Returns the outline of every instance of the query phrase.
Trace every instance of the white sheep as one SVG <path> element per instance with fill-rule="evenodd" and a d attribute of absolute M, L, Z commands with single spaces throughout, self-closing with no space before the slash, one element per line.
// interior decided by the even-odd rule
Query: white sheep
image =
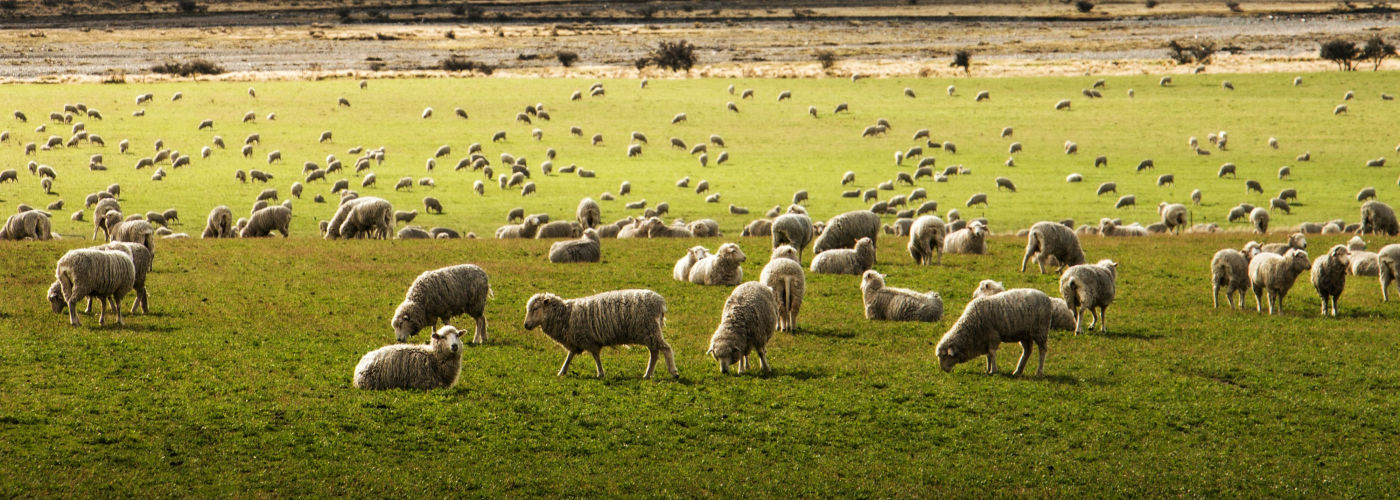
<path fill-rule="evenodd" d="M 941 319 L 943 312 L 943 302 L 940 294 L 936 292 L 920 293 L 909 289 L 889 287 L 885 285 L 885 276 L 873 270 L 868 270 L 864 272 L 860 286 L 864 307 L 865 317 L 870 320 L 932 322 L 936 322 Z"/>
<path fill-rule="evenodd" d="M 773 290 L 778 308 L 778 330 L 791 332 L 795 328 L 796 318 L 800 310 L 805 292 L 805 274 L 799 260 L 799 252 L 789 245 L 782 245 L 774 249 L 769 262 L 761 272 L 760 281 Z"/>
<path fill-rule="evenodd" d="M 855 242 L 854 248 L 828 250 L 816 255 L 810 265 L 810 270 L 815 273 L 828 274 L 847 274 L 859 276 L 875 264 L 875 248 L 871 239 L 863 237 Z"/>
<path fill-rule="evenodd" d="M 1238 309 L 1243 307 L 1245 299 L 1245 292 L 1250 288 L 1249 271 L 1249 263 L 1259 252 L 1257 245 L 1246 246 L 1244 251 L 1233 249 L 1223 249 L 1215 253 L 1210 263 L 1213 300 L 1213 307 L 1218 308 L 1218 300 L 1219 292 L 1222 288 L 1226 290 L 1227 307 L 1232 306 Z M 1233 301 L 1238 293 L 1238 302 Z"/>
<path fill-rule="evenodd" d="M 1164 202 L 1159 203 L 1158 212 L 1162 222 L 1168 230 L 1178 234 L 1188 225 L 1189 212 L 1186 206 L 1182 204 L 1171 204 Z M 1193 200 L 1199 200 L 1199 192 L 1193 192 Z"/>
<path fill-rule="evenodd" d="M 962 314 L 936 345 L 940 368 L 949 373 L 957 364 L 985 354 L 987 358 L 987 375 L 996 373 L 996 352 L 1002 342 L 1018 342 L 1024 350 L 1013 375 L 1020 375 L 1030 357 L 1032 344 L 1038 348 L 1039 364 L 1036 375 L 1043 375 L 1044 360 L 1047 349 L 1048 336 L 1053 320 L 1053 309 L 1051 299 L 1042 292 L 1032 289 L 1013 289 L 990 296 L 974 298 L 967 305 Z"/>
<path fill-rule="evenodd" d="M 134 286 L 136 268 L 130 254 L 120 250 L 74 249 L 64 254 L 56 263 L 55 276 L 68 311 L 71 325 L 81 326 L 76 309 L 78 301 L 87 297 L 97 298 L 100 303 L 99 325 L 105 324 L 105 313 L 109 308 L 115 312 L 117 324 L 124 325 L 121 315 L 120 302 Z M 51 303 L 54 297 L 50 294 Z"/>
<path fill-rule="evenodd" d="M 746 261 L 746 256 L 737 244 L 731 243 L 725 243 L 718 248 L 714 254 L 698 260 L 691 267 L 688 276 L 690 282 L 703 285 L 722 285 L 731 286 L 738 285 L 743 280 L 743 271 L 740 264 Z"/>
<path fill-rule="evenodd" d="M 1377 252 L 1377 267 L 1383 301 L 1388 301 L 1388 291 L 1390 284 L 1396 282 L 1400 277 L 1400 244 L 1391 244 L 1385 246 Z"/>
<path fill-rule="evenodd" d="M 1282 314 L 1284 298 L 1293 285 L 1298 275 L 1312 266 L 1306 252 L 1298 249 L 1287 250 L 1284 255 L 1262 253 L 1251 260 L 1249 266 L 1249 274 L 1253 293 L 1256 299 L 1256 310 L 1262 313 L 1264 300 L 1268 301 L 1270 315 L 1274 314 L 1276 310 Z"/>
<path fill-rule="evenodd" d="M 710 252 L 704 246 L 694 246 L 687 250 L 686 254 L 676 262 L 673 268 L 673 279 L 688 283 L 691 269 L 695 263 L 710 256 Z"/>
<path fill-rule="evenodd" d="M 1349 266 L 1350 252 L 1345 245 L 1336 245 L 1326 254 L 1318 257 L 1312 264 L 1310 275 L 1310 281 L 1321 300 L 1321 314 L 1327 316 L 1330 301 L 1331 316 L 1336 317 L 1337 301 L 1344 290 L 1346 277 Z"/>
<path fill-rule="evenodd" d="M 1067 305 L 1064 299 L 1055 297 L 1050 299 L 1052 304 L 1053 312 L 1052 329 L 1064 331 L 1074 331 L 1076 326 L 1074 314 Z M 982 280 L 972 294 L 972 298 L 984 297 L 994 295 L 1006 291 L 1003 283 L 989 280 Z"/>
<path fill-rule="evenodd" d="M 817 237 L 814 243 L 814 251 L 819 254 L 831 249 L 847 249 L 853 247 L 860 238 L 869 238 L 872 245 L 877 243 L 878 236 L 881 231 L 881 223 L 879 215 L 867 210 L 858 210 L 841 214 L 831 218 L 827 223 L 825 230 Z"/>
<path fill-rule="evenodd" d="M 551 263 L 599 262 L 601 258 L 601 252 L 599 238 L 595 229 L 589 228 L 584 230 L 581 238 L 573 240 L 560 241 L 551 245 L 548 257 Z"/>
<path fill-rule="evenodd" d="M 789 213 L 778 216 L 772 223 L 771 235 L 772 247 L 776 248 L 783 245 L 790 245 L 798 251 L 800 261 L 801 255 L 813 237 L 813 226 L 811 218 L 807 215 L 799 213 Z"/>
<path fill-rule="evenodd" d="M 650 350 L 650 357 L 643 378 L 650 378 L 659 354 L 664 355 L 668 370 L 674 376 L 679 377 L 674 361 L 674 353 L 662 334 L 665 321 L 666 306 L 664 297 L 651 290 L 634 289 L 611 291 L 581 298 L 565 299 L 550 293 L 537 293 L 527 301 L 524 328 L 528 331 L 540 327 L 545 334 L 566 350 L 566 357 L 557 375 L 565 375 L 574 356 L 585 351 L 593 355 L 598 379 L 604 375 L 599 354 L 603 347 L 622 345 L 644 345 Z"/>
<path fill-rule="evenodd" d="M 425 389 L 448 388 L 455 384 L 459 376 L 463 346 L 459 338 L 459 332 L 455 327 L 448 325 L 433 333 L 429 343 L 412 345 L 402 344 L 389 345 L 365 354 L 355 368 L 352 381 L 356 388 L 370 390 L 401 389 Z"/>
<path fill-rule="evenodd" d="M 1079 265 L 1085 263 L 1085 257 L 1077 236 L 1073 230 L 1064 225 L 1055 222 L 1044 221 L 1033 224 L 1027 236 L 1027 243 L 1020 272 L 1024 272 L 1029 261 L 1034 258 L 1038 265 L 1041 274 L 1045 274 L 1045 266 L 1048 260 L 1053 258 L 1060 266 L 1062 271 L 1067 267 Z"/>
<path fill-rule="evenodd" d="M 240 231 L 241 238 L 270 236 L 273 231 L 279 232 L 285 237 L 289 237 L 289 226 L 292 214 L 289 208 L 279 205 L 273 205 L 256 211 L 249 217 L 247 226 Z"/>
<path fill-rule="evenodd" d="M 942 220 L 936 216 L 926 215 L 914 220 L 909 231 L 910 240 L 906 247 L 910 255 L 917 264 L 926 265 L 933 261 L 936 253 L 936 263 L 941 264 L 941 258 L 946 237 L 946 226 Z"/>
<path fill-rule="evenodd" d="M 1116 293 L 1116 269 L 1118 264 L 1112 260 L 1104 259 L 1095 264 L 1082 264 L 1071 267 L 1065 271 L 1060 280 L 1060 292 L 1067 305 L 1074 313 L 1076 326 L 1075 331 L 1076 335 L 1083 330 L 1082 315 L 1084 308 L 1089 311 L 1092 318 L 1088 329 L 1092 329 L 1095 324 L 1099 325 L 1101 333 L 1106 333 L 1106 308 L 1112 303 Z"/>
<path fill-rule="evenodd" d="M 726 300 L 720 322 L 711 338 L 707 354 L 719 363 L 722 373 L 729 374 L 729 366 L 737 363 L 736 373 L 742 373 L 747 367 L 747 357 L 750 352 L 756 352 L 763 372 L 772 372 L 766 357 L 768 343 L 778 323 L 778 305 L 772 289 L 760 282 L 748 282 L 737 286 Z"/>
<path fill-rule="evenodd" d="M 476 320 L 473 342 L 479 344 L 487 341 L 487 325 L 484 313 L 487 300 L 494 295 L 489 283 L 487 274 L 480 267 L 470 264 L 462 264 L 423 272 L 412 283 L 405 294 L 405 298 L 395 310 L 391 322 L 399 342 L 403 342 L 423 328 L 435 326 L 438 321 L 449 325 L 454 316 L 465 314 Z"/>
<path fill-rule="evenodd" d="M 959 229 L 951 231 L 944 240 L 943 252 L 951 254 L 986 254 L 985 238 L 987 234 L 986 227 L 976 222 Z"/>

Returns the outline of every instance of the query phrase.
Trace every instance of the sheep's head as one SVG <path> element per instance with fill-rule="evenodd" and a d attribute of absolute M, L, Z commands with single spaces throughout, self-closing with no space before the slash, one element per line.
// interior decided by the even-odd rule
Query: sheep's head
<path fill-rule="evenodd" d="M 874 252 L 874 243 L 870 238 L 866 237 L 861 237 L 855 244 L 855 249 L 859 252 L 863 251 Z"/>
<path fill-rule="evenodd" d="M 1310 259 L 1306 251 L 1299 249 L 1290 249 L 1284 255 L 1285 259 L 1291 264 L 1288 266 L 1296 272 L 1301 272 L 1311 267 Z"/>
<path fill-rule="evenodd" d="M 1333 262 L 1338 263 L 1342 266 L 1349 266 L 1351 253 L 1347 246 L 1339 244 L 1333 247 L 1330 252 L 1330 257 Z"/>
<path fill-rule="evenodd" d="M 724 260 L 735 263 L 741 263 L 746 261 L 746 256 L 737 244 L 731 243 L 726 243 L 717 250 L 717 255 Z"/>
<path fill-rule="evenodd" d="M 1000 282 L 988 279 L 989 280 L 982 280 L 973 292 L 972 297 L 973 298 L 992 296 L 1005 291 L 1004 285 Z"/>
<path fill-rule="evenodd" d="M 743 353 L 736 347 L 727 343 L 716 346 L 713 342 L 707 352 L 714 360 L 718 362 L 722 373 L 729 374 L 729 366 L 736 364 L 742 359 Z"/>
<path fill-rule="evenodd" d="M 804 215 L 808 213 L 806 209 L 801 206 L 796 204 L 791 204 L 787 209 L 787 214 L 802 214 Z"/>
<path fill-rule="evenodd" d="M 1303 249 L 1307 249 L 1307 243 L 1306 239 L 1302 233 L 1292 233 L 1289 238 L 1289 245 L 1294 248 Z"/>
<path fill-rule="evenodd" d="M 61 289 L 61 285 L 59 281 L 55 281 L 48 291 L 47 297 L 50 302 L 53 313 L 62 313 L 66 306 L 66 302 Z"/>
<path fill-rule="evenodd" d="M 799 253 L 793 246 L 784 244 L 775 248 L 770 256 L 770 261 L 778 259 L 788 259 L 794 261 L 799 261 Z"/>
<path fill-rule="evenodd" d="M 396 337 L 399 342 L 406 342 L 410 336 L 414 335 L 426 325 L 426 319 L 422 310 L 421 306 L 414 301 L 409 300 L 405 300 L 396 310 L 391 321 L 391 324 L 395 331 Z"/>
<path fill-rule="evenodd" d="M 940 369 L 947 373 L 951 373 L 955 366 L 962 361 L 958 354 L 957 349 L 952 347 L 945 347 L 938 349 L 937 353 Z"/>
<path fill-rule="evenodd" d="M 1110 271 L 1110 273 L 1116 276 L 1116 271 L 1118 263 L 1110 259 L 1104 259 L 1095 264 L 1106 269 Z"/>
<path fill-rule="evenodd" d="M 456 327 L 449 325 L 445 325 L 436 332 L 432 333 L 432 339 L 431 344 L 435 352 L 439 354 L 458 354 L 462 349 L 462 344 L 459 337 L 460 332 Z"/>
<path fill-rule="evenodd" d="M 884 280 L 885 276 L 872 269 L 873 270 L 866 270 L 862 276 L 861 288 L 863 292 L 873 290 L 877 290 L 884 287 Z"/>
<path fill-rule="evenodd" d="M 551 293 L 539 293 L 531 297 L 528 301 L 526 307 L 526 315 L 523 326 L 525 330 L 529 331 L 543 324 L 547 311 L 563 304 L 563 299 Z"/>
<path fill-rule="evenodd" d="M 597 242 L 599 241 L 599 237 L 596 231 L 592 228 L 588 228 L 583 231 L 582 236 L 587 239 Z"/>

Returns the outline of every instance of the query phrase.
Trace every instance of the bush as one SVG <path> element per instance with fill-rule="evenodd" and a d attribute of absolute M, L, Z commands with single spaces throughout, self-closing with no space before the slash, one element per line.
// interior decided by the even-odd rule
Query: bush
<path fill-rule="evenodd" d="M 151 68 L 151 71 L 155 73 L 176 75 L 184 77 L 196 75 L 215 75 L 225 73 L 224 69 L 218 65 L 209 61 L 202 59 L 195 59 L 180 63 L 182 62 L 171 61 L 156 65 Z"/>
<path fill-rule="evenodd" d="M 1395 46 L 1387 42 L 1378 35 L 1374 35 L 1366 43 L 1360 52 L 1359 59 L 1373 62 L 1373 71 L 1377 71 L 1379 67 L 1386 58 L 1397 55 L 1397 50 Z"/>
<path fill-rule="evenodd" d="M 1145 5 L 1146 8 L 1150 9 L 1154 8 L 1158 5 L 1158 1 L 1156 0 L 1146 0 Z"/>
<path fill-rule="evenodd" d="M 13 10 L 18 9 L 20 3 L 16 0 L 4 0 L 0 2 L 0 8 L 8 10 Z"/>
<path fill-rule="evenodd" d="M 177 2 L 177 12 L 184 13 L 195 13 L 204 12 L 207 8 L 198 5 L 196 1 L 192 0 L 181 0 Z"/>
<path fill-rule="evenodd" d="M 635 60 L 634 63 L 635 68 L 639 71 L 644 69 L 652 63 L 651 58 L 643 56 Z"/>
<path fill-rule="evenodd" d="M 350 21 L 353 11 L 350 7 L 337 7 L 334 11 L 342 23 Z"/>
<path fill-rule="evenodd" d="M 1075 2 L 1076 9 L 1081 13 L 1089 13 L 1093 9 L 1095 5 L 1091 2 L 1087 0 L 1079 0 Z"/>
<path fill-rule="evenodd" d="M 1226 1 L 1225 4 L 1231 12 L 1242 12 L 1239 2 L 1231 0 L 1233 1 Z"/>
<path fill-rule="evenodd" d="M 1195 63 L 1204 65 L 1209 63 L 1217 50 L 1215 43 L 1208 41 L 1204 41 L 1194 44 L 1177 40 L 1168 41 L 1168 57 L 1178 64 L 1186 64 Z"/>
<path fill-rule="evenodd" d="M 816 55 L 816 60 L 820 63 L 823 70 L 829 70 L 834 67 L 837 60 L 835 53 L 833 51 L 825 50 L 823 51 L 819 51 Z"/>
<path fill-rule="evenodd" d="M 1359 57 L 1361 52 L 1353 42 L 1340 39 L 1334 39 L 1323 43 L 1320 48 L 1319 57 L 1333 62 L 1337 64 L 1340 70 L 1351 71 L 1355 70 L 1355 60 Z"/>
<path fill-rule="evenodd" d="M 444 71 L 456 72 L 465 71 L 474 71 L 479 72 L 485 75 L 491 75 L 495 68 L 490 65 L 473 61 L 460 56 L 451 56 L 440 61 L 438 68 Z"/>
<path fill-rule="evenodd" d="M 463 4 L 457 4 L 450 7 L 450 12 L 455 16 L 461 17 L 467 15 L 469 9 L 467 5 Z"/>
<path fill-rule="evenodd" d="M 104 76 L 101 83 L 106 84 L 126 84 L 126 75 L 124 70 L 120 69 L 109 69 L 104 72 Z"/>
<path fill-rule="evenodd" d="M 561 50 L 554 53 L 559 62 L 565 67 L 570 67 L 579 59 L 579 55 L 572 51 Z"/>
<path fill-rule="evenodd" d="M 649 59 L 659 67 L 675 71 L 684 71 L 689 72 L 696 62 L 696 57 L 694 53 L 695 46 L 684 40 L 675 42 L 662 41 Z"/>
<path fill-rule="evenodd" d="M 953 61 L 950 63 L 950 67 L 962 67 L 966 73 L 970 75 L 970 66 L 971 52 L 965 49 L 961 49 L 955 52 Z"/>

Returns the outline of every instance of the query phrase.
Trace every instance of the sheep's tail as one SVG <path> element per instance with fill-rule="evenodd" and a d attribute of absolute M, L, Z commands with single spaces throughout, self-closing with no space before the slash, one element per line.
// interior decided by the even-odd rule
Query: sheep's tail
<path fill-rule="evenodd" d="M 488 300 L 492 300 L 495 296 L 494 291 L 490 286 L 488 283 L 488 285 L 487 296 Z"/>
<path fill-rule="evenodd" d="M 1385 254 L 1380 254 L 1377 259 L 1379 266 L 1382 270 L 1388 270 L 1391 277 L 1400 276 L 1400 262 L 1398 262 L 1389 255 Z"/>
<path fill-rule="evenodd" d="M 1076 304 L 1080 301 L 1079 292 L 1082 287 L 1077 278 L 1071 275 L 1067 280 L 1064 288 L 1070 292 L 1064 294 L 1067 301 L 1072 298 Z"/>

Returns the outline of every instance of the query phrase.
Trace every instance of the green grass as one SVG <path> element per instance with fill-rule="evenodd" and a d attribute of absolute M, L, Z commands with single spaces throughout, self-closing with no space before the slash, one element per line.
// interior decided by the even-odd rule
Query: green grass
<path fill-rule="evenodd" d="M 670 266 L 694 240 L 606 242 L 598 265 L 549 266 L 544 241 L 319 241 L 311 236 L 331 207 L 301 201 L 292 239 L 160 241 L 150 282 L 152 314 L 127 317 L 127 327 L 70 326 L 42 300 L 58 256 L 91 241 L 0 242 L 0 455 L 0 496 L 404 496 L 426 491 L 477 496 L 1128 496 L 1384 496 L 1395 490 L 1400 378 L 1391 359 L 1397 305 L 1381 303 L 1374 278 L 1351 280 L 1337 320 L 1317 317 L 1318 300 L 1301 277 L 1282 316 L 1209 309 L 1206 265 L 1216 248 L 1238 247 L 1253 236 L 1242 233 L 1120 240 L 1084 239 L 1088 257 L 1120 260 L 1120 295 L 1109 311 L 1109 335 L 1052 333 L 1045 377 L 983 376 L 980 359 L 940 373 L 932 347 L 985 277 L 1058 294 L 1054 276 L 1015 272 L 1024 240 L 996 236 L 986 256 L 946 256 L 942 266 L 913 267 L 896 238 L 882 238 L 878 267 L 893 285 L 941 292 L 950 313 L 937 324 L 870 323 L 862 318 L 856 278 L 811 275 L 798 333 L 776 335 L 770 354 L 775 373 L 724 377 L 703 354 L 729 289 L 671 282 Z M 836 197 L 840 173 L 853 169 L 864 186 L 894 176 L 890 155 L 919 127 L 959 144 L 958 155 L 939 155 L 939 166 L 961 162 L 975 173 L 943 184 L 920 182 L 947 210 L 978 190 L 992 193 L 991 208 L 970 210 L 1004 232 L 1040 219 L 1094 220 L 1113 211 L 1091 191 L 1103 179 L 1140 198 L 1125 219 L 1151 222 L 1156 200 L 1181 200 L 1196 186 L 1207 194 L 1196 221 L 1219 221 L 1231 204 L 1267 199 L 1243 194 L 1243 178 L 1299 189 L 1302 205 L 1277 225 L 1356 216 L 1355 190 L 1372 184 L 1394 202 L 1393 168 L 1363 169 L 1360 163 L 1389 151 L 1386 74 L 1317 74 L 1295 89 L 1289 75 L 1177 77 L 1176 88 L 1158 89 L 1155 77 L 1109 78 L 1110 96 L 1056 114 L 1049 107 L 1092 79 L 957 80 L 961 98 L 948 99 L 939 80 L 734 81 L 759 91 L 755 102 L 725 94 L 729 81 L 610 81 L 605 99 L 565 100 L 588 81 L 482 80 L 373 81 L 363 93 L 350 81 L 259 83 L 256 103 L 241 84 L 5 87 L 31 122 L 8 125 L 20 145 L 49 109 L 80 100 L 108 116 L 88 126 L 105 137 L 110 171 L 98 176 L 81 167 L 95 148 L 46 152 L 38 159 L 59 169 L 58 188 L 71 205 L 117 179 L 128 211 L 179 208 L 191 233 L 211 206 L 227 203 L 241 213 L 263 186 L 238 186 L 230 171 L 260 165 L 267 150 L 281 149 L 288 164 L 270 168 L 284 193 L 302 163 L 358 144 L 389 147 L 378 194 L 405 208 L 429 192 L 444 201 L 449 213 L 418 220 L 487 234 L 517 205 L 567 218 L 578 198 L 632 181 L 636 198 L 670 202 L 679 217 L 716 217 L 732 236 L 749 217 L 730 216 L 671 185 L 682 175 L 709 179 L 728 201 L 764 210 L 806 187 L 818 219 L 865 205 Z M 451 390 L 363 392 L 348 387 L 358 357 L 393 340 L 388 318 L 412 278 L 425 269 L 474 262 L 488 271 L 497 295 L 488 307 L 492 343 L 468 348 L 460 382 Z M 523 303 L 534 292 L 551 291 L 568 297 L 627 287 L 653 288 L 668 299 L 668 335 L 683 378 L 640 381 L 646 349 L 611 349 L 602 354 L 608 378 L 595 381 L 586 358 L 565 378 L 554 377 L 564 353 L 540 333 L 522 331 Z M 526 200 L 491 186 L 482 200 L 468 191 L 473 175 L 435 171 L 438 189 L 393 194 L 389 180 L 422 173 L 424 159 L 445 142 L 457 153 L 504 128 L 511 143 L 487 147 L 488 159 L 505 149 L 539 163 L 548 144 L 560 149 L 559 161 L 599 171 L 599 179 L 539 178 L 540 195 Z M 114 150 L 126 136 L 145 156 L 157 136 L 180 151 L 197 152 L 211 134 L 193 129 L 207 115 L 231 145 L 255 130 L 265 137 L 254 162 L 225 151 L 154 184 Z M 728 140 L 734 165 L 703 170 L 683 153 L 663 147 L 672 134 L 694 143 L 712 132 Z M 538 145 L 511 118 L 524 106 L 543 100 L 555 117 Z M 1232 151 L 1200 159 L 1185 148 L 1185 137 L 1222 129 L 1230 131 Z M 26 171 L 17 184 L 0 185 L 0 199 L 40 206 L 49 202 Z M 698 242 L 739 241 L 749 255 L 744 274 L 754 279 L 767 259 L 767 241 L 732 237 Z M 1178 177 L 1178 188 L 1153 188 L 1154 175 L 1130 172 L 1144 156 Z M 645 131 L 653 141 L 641 160 L 622 157 L 626 132 Z M 1012 126 L 1028 151 L 1006 169 L 1002 126 Z M 859 130 L 881 116 L 895 123 L 891 137 L 859 140 Z M 1306 149 L 1315 157 L 1283 184 L 1272 173 Z M 1348 117 L 1329 114 L 1347 88 L 1360 94 Z M 145 118 L 130 118 L 135 93 L 156 92 Z M 992 190 L 994 175 L 1008 175 L 1022 188 L 1016 195 Z M 1213 178 L 1223 160 L 1240 164 L 1240 180 Z M 7 165 L 24 165 L 18 144 L 6 143 L 0 153 Z M 90 235 L 90 226 L 57 218 L 64 235 Z M 1346 236 L 1317 236 L 1309 248 L 1324 249 Z M 259 125 L 235 124 L 247 109 L 258 110 Z M 335 130 L 335 145 L 313 144 L 322 129 Z M 1077 158 L 1059 152 L 1066 138 L 1081 144 Z M 1062 184 L 1070 170 L 1086 174 L 1084 185 Z M 850 102 L 852 115 L 829 116 L 836 102 Z M 603 132 L 608 147 L 590 148 L 586 136 Z M 1019 349 L 1009 345 L 1000 363 L 1007 372 Z M 1109 154 L 1111 168 L 1094 172 L 1096 154 Z M 992 90 L 991 102 L 971 103 L 977 89 Z M 666 124 L 680 110 L 691 116 L 684 126 Z M 604 204 L 605 220 L 622 216 L 620 206 Z M 455 105 L 473 114 L 466 122 L 449 115 Z M 572 124 L 585 128 L 585 139 L 565 137 Z M 1263 145 L 1269 135 L 1285 144 L 1277 153 Z M 1234 81 L 1236 94 L 1218 89 L 1222 77 Z M 722 110 L 728 99 L 740 104 L 738 117 Z M 430 104 L 437 115 L 426 123 L 417 117 Z M 805 116 L 809 103 L 822 109 L 822 119 Z M 899 95 L 906 85 L 919 91 L 916 101 Z M 790 87 L 794 102 L 772 101 Z M 1371 236 L 1373 249 L 1395 240 Z M 354 107 L 334 108 L 340 94 Z"/>

